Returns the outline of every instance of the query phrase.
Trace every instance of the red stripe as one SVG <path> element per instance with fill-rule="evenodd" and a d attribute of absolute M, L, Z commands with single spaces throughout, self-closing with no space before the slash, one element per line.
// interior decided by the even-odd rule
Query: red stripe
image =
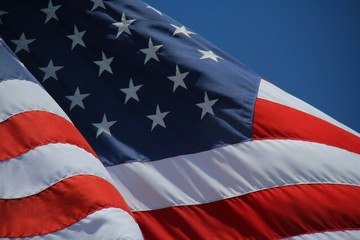
<path fill-rule="evenodd" d="M 20 155 L 30 150 L 39 146 L 51 143 L 67 143 L 79 146 L 89 152 L 96 156 L 95 152 L 94 152 L 86 141 L 74 126 L 69 122 L 63 118 L 55 114 L 43 111 L 31 111 L 25 112 L 13 116 L 0 124 L 0 144 L 0 162 Z"/>
<path fill-rule="evenodd" d="M 15 238 L 32 236 L 46 234 L 68 227 L 92 213 L 103 208 L 114 207 L 123 209 L 130 212 L 125 202 L 119 193 L 112 184 L 98 177 L 84 175 L 82 176 L 77 176 L 66 179 L 52 186 L 39 194 L 26 198 L 10 200 L 0 200 L 0 237 L 8 237 Z"/>
<path fill-rule="evenodd" d="M 282 139 L 301 140 L 315 142 L 329 145 L 345 149 L 352 152 L 360 154 L 360 138 L 330 123 L 306 113 L 297 110 L 277 103 L 261 99 L 257 99 L 254 116 L 253 131 L 253 140 L 266 139 Z"/>
<path fill-rule="evenodd" d="M 133 213 L 146 239 L 165 239 L 169 240 L 174 239 L 178 240 L 183 239 L 276 239 L 315 232 L 351 229 L 360 229 L 360 187 L 340 185 L 297 185 L 270 189 L 216 202 L 193 206 L 185 206 L 173 207 L 151 211 Z"/>

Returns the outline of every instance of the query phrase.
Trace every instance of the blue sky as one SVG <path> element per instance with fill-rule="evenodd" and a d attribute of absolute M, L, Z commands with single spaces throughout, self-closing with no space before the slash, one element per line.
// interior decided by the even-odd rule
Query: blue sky
<path fill-rule="evenodd" d="M 360 1 L 356 0 L 233 0 L 198 0 L 192 1 L 170 0 L 148 0 L 146 2 L 191 29 L 233 56 L 262 76 L 289 93 L 307 102 L 360 133 L 360 8 Z"/>

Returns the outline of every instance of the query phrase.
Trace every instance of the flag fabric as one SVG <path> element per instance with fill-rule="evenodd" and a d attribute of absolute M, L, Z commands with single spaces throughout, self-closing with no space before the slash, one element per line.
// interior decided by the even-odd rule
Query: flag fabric
<path fill-rule="evenodd" d="M 17 59 L 10 49 L 0 39 L 0 214 L 0 239 L 49 239 L 53 240 L 66 239 L 143 239 L 141 232 L 123 198 L 114 185 L 114 182 L 94 152 L 72 123 L 68 117 Z"/>
<path fill-rule="evenodd" d="M 360 239 L 360 154 L 360 135 L 316 109 L 281 90 L 189 29 L 149 5 L 137 0 L 81 0 L 77 1 L 63 0 L 9 0 L 0 2 L 0 34 L 25 65 L 68 115 L 104 164 L 132 212 L 146 239 Z M 8 93 L 6 101 L 12 101 L 20 94 Z M 79 182 L 84 190 L 94 191 L 86 182 Z M 16 213 L 8 212 L 16 219 Z M 32 99 L 39 98 L 35 92 Z"/>

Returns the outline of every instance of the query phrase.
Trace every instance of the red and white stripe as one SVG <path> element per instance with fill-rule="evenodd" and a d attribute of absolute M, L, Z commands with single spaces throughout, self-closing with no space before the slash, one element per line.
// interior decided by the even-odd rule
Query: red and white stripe
<path fill-rule="evenodd" d="M 133 162 L 107 168 L 134 214 L 146 238 L 151 239 L 275 239 L 297 237 L 293 239 L 314 239 L 318 236 L 340 235 L 360 238 L 359 231 L 349 231 L 360 229 L 360 210 L 358 206 L 360 199 L 360 139 L 358 134 L 307 104 L 282 91 L 267 81 L 262 80 L 255 108 L 253 131 L 253 141 L 230 145 L 198 153 L 173 157 L 153 162 Z"/>
<path fill-rule="evenodd" d="M 112 179 L 91 148 L 76 129 L 65 114 L 45 91 L 36 83 L 27 80 L 10 78 L 0 80 L 0 224 L 0 239 L 52 239 L 56 240 L 75 239 L 142 239 L 142 235 L 138 226 L 135 222 L 127 205 L 120 194 L 114 186 Z M 14 57 L 0 42 L 1 54 L 6 54 L 10 58 Z"/>
<path fill-rule="evenodd" d="M 286 238 L 286 240 L 353 240 L 358 239 L 360 234 L 360 230 L 346 230 L 342 231 L 324 232 L 300 235 L 294 237 Z"/>
<path fill-rule="evenodd" d="M 106 208 L 95 212 L 80 220 L 76 223 L 58 231 L 43 235 L 31 237 L 20 238 L 26 240 L 66 240 L 72 239 L 81 240 L 93 240 L 101 239 L 112 240 L 116 239 L 127 240 L 140 239 L 139 235 L 134 236 L 134 232 L 138 232 L 139 230 L 137 224 L 129 224 L 129 222 L 133 221 L 131 216 L 126 212 L 118 208 Z"/>

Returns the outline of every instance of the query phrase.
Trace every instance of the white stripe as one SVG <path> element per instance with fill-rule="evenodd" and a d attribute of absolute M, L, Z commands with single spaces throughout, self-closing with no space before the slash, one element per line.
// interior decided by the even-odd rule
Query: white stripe
<path fill-rule="evenodd" d="M 67 228 L 58 231 L 50 234 L 42 235 L 33 237 L 17 238 L 15 239 L 28 240 L 67 240 L 71 239 L 82 240 L 95 240 L 99 239 L 104 240 L 139 240 L 144 239 L 138 225 L 128 213 L 120 209 L 114 208 L 106 208 L 89 215 L 85 218 Z M 1 239 L 11 240 L 15 238 L 2 238 Z"/>
<path fill-rule="evenodd" d="M 173 206 L 202 204 L 245 194 L 269 188 L 298 184 L 333 183 L 347 184 L 360 186 L 360 155 L 337 148 L 320 144 L 300 141 L 278 140 L 266 140 L 242 143 L 223 147 L 195 154 L 180 156 L 153 162 L 133 162 L 115 166 L 107 167 L 119 190 L 132 210 L 137 211 L 157 209 Z"/>
<path fill-rule="evenodd" d="M 5 199 L 11 199 L 24 197 L 33 195 L 66 178 L 77 175 L 85 174 L 98 176 L 114 184 L 111 178 L 105 168 L 98 159 L 86 151 L 76 146 L 68 144 L 50 144 L 38 147 L 18 157 L 5 161 L 0 162 L 0 198 Z"/>
<path fill-rule="evenodd" d="M 43 89 L 37 84 L 33 82 L 24 80 L 9 80 L 5 81 L 0 81 L 0 123 L 4 121 L 8 118 L 16 114 L 27 111 L 34 110 L 41 110 L 50 112 L 61 116 L 71 122 L 70 120 L 63 111 L 44 89 Z"/>
<path fill-rule="evenodd" d="M 319 118 L 326 121 L 347 131 L 359 137 L 360 137 L 360 134 L 339 122 L 322 112 L 301 100 L 289 94 L 267 81 L 261 80 L 259 89 L 258 94 L 258 98 L 264 99 L 284 105 L 304 112 Z"/>
<path fill-rule="evenodd" d="M 324 232 L 318 233 L 308 234 L 296 236 L 294 237 L 286 238 L 286 240 L 334 240 L 353 240 L 360 239 L 360 231 L 358 230 L 346 230 L 344 231 Z"/>

